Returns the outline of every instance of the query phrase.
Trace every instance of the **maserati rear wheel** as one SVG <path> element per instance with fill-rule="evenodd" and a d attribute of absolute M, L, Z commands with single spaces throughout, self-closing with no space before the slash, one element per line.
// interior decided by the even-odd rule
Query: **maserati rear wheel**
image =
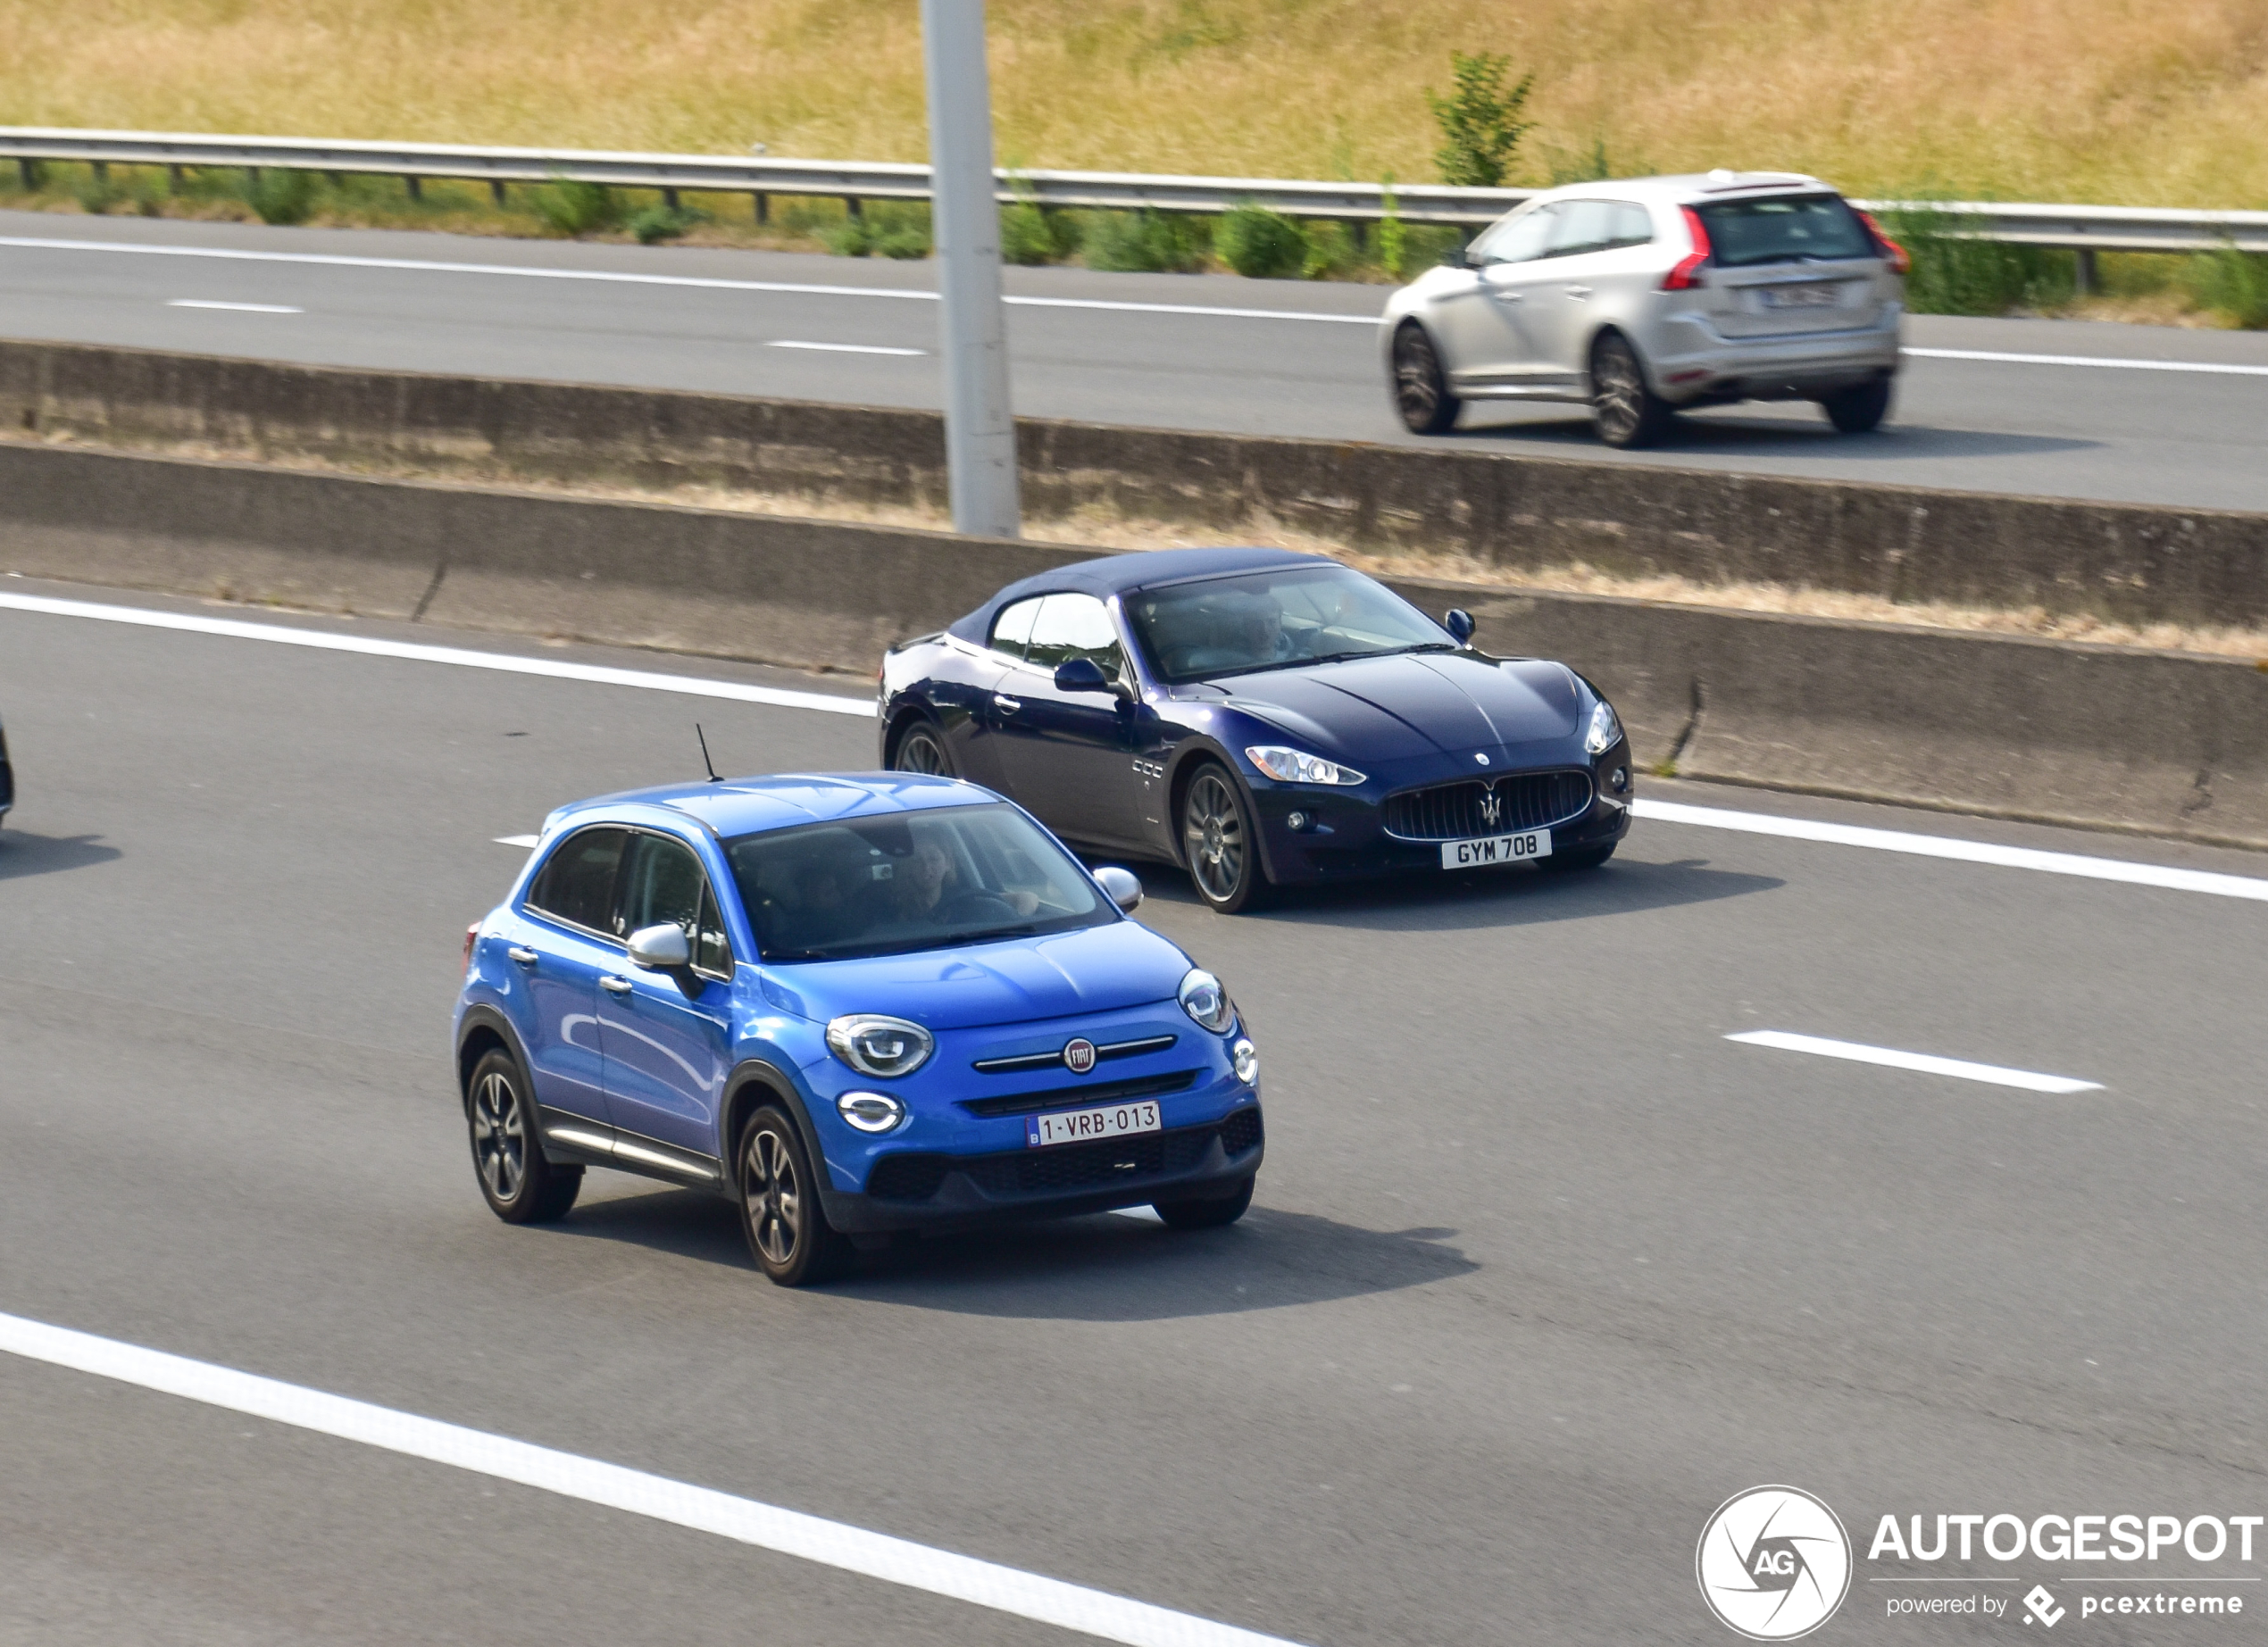
<path fill-rule="evenodd" d="M 1443 364 L 1430 337 L 1417 321 L 1405 321 L 1395 335 L 1392 354 L 1393 390 L 1397 409 L 1406 428 L 1414 434 L 1447 433 L 1455 423 L 1461 403 L 1449 390 Z"/>
<path fill-rule="evenodd" d="M 1183 796 L 1180 821 L 1185 852 L 1195 889 L 1208 906 L 1223 913 L 1235 913 L 1255 905 L 1266 889 L 1250 814 L 1227 770 L 1209 761 L 1195 772 Z"/>

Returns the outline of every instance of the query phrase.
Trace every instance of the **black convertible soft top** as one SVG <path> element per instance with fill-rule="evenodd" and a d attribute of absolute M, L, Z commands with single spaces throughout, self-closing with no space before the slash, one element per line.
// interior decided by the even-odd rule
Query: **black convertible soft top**
<path fill-rule="evenodd" d="M 1327 557 L 1266 547 L 1211 547 L 1131 553 L 1079 561 L 1018 581 L 1001 590 L 980 607 L 951 625 L 947 633 L 980 646 L 987 645 L 996 614 L 1005 606 L 1030 595 L 1057 593 L 1083 593 L 1103 597 L 1185 579 L 1305 563 L 1334 565 Z"/>

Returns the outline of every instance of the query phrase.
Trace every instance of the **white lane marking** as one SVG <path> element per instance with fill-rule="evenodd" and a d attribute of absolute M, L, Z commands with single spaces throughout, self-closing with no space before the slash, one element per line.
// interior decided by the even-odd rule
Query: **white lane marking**
<path fill-rule="evenodd" d="M 895 356 L 920 356 L 929 352 L 921 348 L 794 340 L 771 340 L 767 346 L 778 348 Z"/>
<path fill-rule="evenodd" d="M 1729 1041 L 1950 1077 L 2047 1094 L 2067 1094 L 2103 1090 L 2100 1083 L 1775 1030 L 1761 1030 L 1725 1036 Z"/>
<path fill-rule="evenodd" d="M 1851 826 L 1641 798 L 1632 803 L 1636 815 L 1655 820 L 1705 827 L 2244 899 L 2268 901 L 2267 879 L 1904 832 Z"/>
<path fill-rule="evenodd" d="M 1144 1205 L 1110 1210 L 1114 1215 L 1142 1221 L 1163 1224 L 1163 1220 L 1152 1205 Z"/>
<path fill-rule="evenodd" d="M 169 300 L 167 306 L 194 309 L 279 314 L 297 314 L 305 312 L 304 309 L 293 306 L 251 303 L 185 299 Z"/>
<path fill-rule="evenodd" d="M 646 1517 L 930 1593 L 1137 1647 L 1292 1647 L 1283 1639 L 652 1474 L 176 1355 L 0 1313 L 1 1352 Z"/>
<path fill-rule="evenodd" d="M 538 658 L 401 642 L 322 631 L 38 596 L 0 594 L 0 608 L 354 653 L 651 690 L 872 718 L 877 709 L 872 700 Z"/>
<path fill-rule="evenodd" d="M 494 844 L 525 849 L 532 849 L 539 844 L 540 836 L 533 833 L 496 837 L 493 837 Z"/>
<path fill-rule="evenodd" d="M 1903 354 L 1924 358 L 1972 361 L 1998 363 L 2082 367 L 2228 375 L 2268 377 L 2268 365 L 2161 361 L 2146 359 L 1909 347 L 1901 348 Z"/>
<path fill-rule="evenodd" d="M 730 291 L 936 302 L 939 294 L 922 289 L 888 288 L 453 262 L 20 237 L 0 237 L 0 248 L 120 254 L 394 270 L 624 284 Z M 1005 304 L 1028 307 L 1084 309 L 1225 318 L 1321 321 L 1376 327 L 1380 317 L 1234 307 L 1008 295 Z"/>

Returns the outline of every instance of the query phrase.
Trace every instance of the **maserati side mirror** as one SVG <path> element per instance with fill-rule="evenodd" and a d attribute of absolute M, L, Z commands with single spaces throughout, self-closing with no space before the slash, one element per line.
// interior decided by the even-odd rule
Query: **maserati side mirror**
<path fill-rule="evenodd" d="M 1055 671 L 1054 681 L 1057 690 L 1069 693 L 1115 693 L 1116 687 L 1092 658 L 1074 657 L 1061 663 Z"/>
<path fill-rule="evenodd" d="M 1443 626 L 1461 647 L 1469 643 L 1477 628 L 1476 621 L 1469 611 L 1463 609 L 1451 609 L 1444 614 Z"/>

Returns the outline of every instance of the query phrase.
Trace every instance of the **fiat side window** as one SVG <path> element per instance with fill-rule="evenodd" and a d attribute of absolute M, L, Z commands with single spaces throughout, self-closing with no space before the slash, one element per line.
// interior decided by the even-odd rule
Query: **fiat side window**
<path fill-rule="evenodd" d="M 592 828 L 575 833 L 557 847 L 531 886 L 525 903 L 531 911 L 574 927 L 602 933 L 611 931 L 614 886 L 628 833 L 620 828 Z"/>

